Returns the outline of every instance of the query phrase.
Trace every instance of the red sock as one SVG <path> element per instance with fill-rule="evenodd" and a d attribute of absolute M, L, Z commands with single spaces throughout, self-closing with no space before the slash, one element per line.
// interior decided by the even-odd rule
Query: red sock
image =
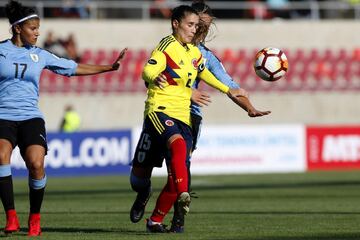
<path fill-rule="evenodd" d="M 150 219 L 155 222 L 162 222 L 167 213 L 169 212 L 176 200 L 179 194 L 183 192 L 188 192 L 188 172 L 186 164 L 186 154 L 187 152 L 185 139 L 179 138 L 170 144 L 171 156 L 170 174 L 166 185 L 163 189 L 157 200 L 156 206 Z"/>
<path fill-rule="evenodd" d="M 162 222 L 167 213 L 169 212 L 175 202 L 177 198 L 177 194 L 175 185 L 172 177 L 171 174 L 168 178 L 168 181 L 159 196 L 156 203 L 156 206 L 151 217 L 149 218 L 153 221 L 158 222 Z"/>
<path fill-rule="evenodd" d="M 183 138 L 179 138 L 175 140 L 170 144 L 171 156 L 171 171 L 174 177 L 175 184 L 178 195 L 183 192 L 188 192 L 188 172 L 186 164 L 186 158 L 187 152 L 186 143 L 184 139 Z"/>

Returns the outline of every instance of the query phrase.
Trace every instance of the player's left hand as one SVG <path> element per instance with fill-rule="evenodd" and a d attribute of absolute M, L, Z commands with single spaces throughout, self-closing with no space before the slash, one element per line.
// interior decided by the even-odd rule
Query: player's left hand
<path fill-rule="evenodd" d="M 260 111 L 254 108 L 249 100 L 248 95 L 247 96 L 239 95 L 241 92 L 241 90 L 239 89 L 230 88 L 228 92 L 227 93 L 228 97 L 247 112 L 249 117 L 258 117 L 267 115 L 271 113 L 271 111 Z"/>
<path fill-rule="evenodd" d="M 271 111 L 260 111 L 254 108 L 253 109 L 249 109 L 248 112 L 248 116 L 251 117 L 258 117 L 267 115 L 271 113 Z"/>
<path fill-rule="evenodd" d="M 154 82 L 155 86 L 159 87 L 160 89 L 164 89 L 167 83 L 167 80 L 166 75 L 165 75 L 161 73 L 154 79 Z"/>
<path fill-rule="evenodd" d="M 206 92 L 195 89 L 193 89 L 192 92 L 191 101 L 195 103 L 201 107 L 206 106 L 208 106 L 211 102 L 210 95 L 207 93 Z"/>
<path fill-rule="evenodd" d="M 121 62 L 125 56 L 126 52 L 127 52 L 128 48 L 124 48 L 120 53 L 118 57 L 112 65 L 112 69 L 114 70 L 118 70 L 120 66 Z"/>

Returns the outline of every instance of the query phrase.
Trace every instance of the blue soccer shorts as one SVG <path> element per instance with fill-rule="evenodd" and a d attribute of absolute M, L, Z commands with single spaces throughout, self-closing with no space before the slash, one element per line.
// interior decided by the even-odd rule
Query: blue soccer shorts
<path fill-rule="evenodd" d="M 184 123 L 176 119 L 172 118 L 165 114 L 161 112 L 151 112 L 145 118 L 142 131 L 136 148 L 134 157 L 132 163 L 133 166 L 148 167 L 162 167 L 162 163 L 165 158 L 170 160 L 171 158 L 170 150 L 168 149 L 167 142 L 169 138 L 175 134 L 179 134 L 183 137 L 186 142 L 187 148 L 187 163 L 189 159 L 192 146 L 192 136 L 191 127 Z"/>

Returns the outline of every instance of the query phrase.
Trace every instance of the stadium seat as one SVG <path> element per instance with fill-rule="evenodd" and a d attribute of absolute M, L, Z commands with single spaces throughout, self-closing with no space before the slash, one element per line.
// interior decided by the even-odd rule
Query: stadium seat
<path fill-rule="evenodd" d="M 283 49 L 289 60 L 289 70 L 283 79 L 273 83 L 266 82 L 258 78 L 255 74 L 253 67 L 254 56 L 259 49 L 212 49 L 223 63 L 231 77 L 244 88 L 251 92 L 262 91 L 326 91 L 335 90 L 342 91 L 354 89 L 360 89 L 360 48 L 356 48 L 351 50 L 343 49 L 335 49 L 326 48 L 322 50 L 314 49 Z M 146 49 L 129 49 L 125 57 L 119 70 L 115 72 L 89 76 L 81 76 L 68 78 L 57 75 L 47 70 L 43 71 L 40 82 L 40 91 L 50 93 L 101 93 L 124 92 L 143 92 L 146 90 L 141 75 L 143 67 L 151 53 Z M 112 50 L 100 49 L 95 50 L 89 49 L 85 49 L 82 53 L 81 63 L 96 64 L 111 64 L 118 56 L 120 52 L 117 48 Z M 204 84 L 200 84 L 203 89 L 209 91 L 217 91 Z"/>
<path fill-rule="evenodd" d="M 95 55 L 93 59 L 93 63 L 96 64 L 109 64 L 107 57 L 107 54 L 105 50 L 101 49 L 99 49 L 95 54 Z"/>
<path fill-rule="evenodd" d="M 81 63 L 90 63 L 91 60 L 92 62 L 93 55 L 92 51 L 90 49 L 86 49 L 82 52 L 81 57 Z"/>

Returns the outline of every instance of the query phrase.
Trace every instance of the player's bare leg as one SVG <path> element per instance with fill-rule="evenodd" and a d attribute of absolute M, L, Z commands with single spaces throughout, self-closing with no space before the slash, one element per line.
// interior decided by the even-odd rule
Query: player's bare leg
<path fill-rule="evenodd" d="M 41 207 L 45 190 L 46 182 L 47 180 L 44 169 L 44 165 L 45 147 L 38 145 L 32 145 L 27 148 L 23 157 L 25 159 L 26 165 L 29 171 L 29 192 L 30 208 L 30 212 L 28 221 L 28 225 L 29 229 L 28 232 L 28 236 L 41 236 L 41 231 L 40 218 L 41 220 L 40 211 Z"/>

